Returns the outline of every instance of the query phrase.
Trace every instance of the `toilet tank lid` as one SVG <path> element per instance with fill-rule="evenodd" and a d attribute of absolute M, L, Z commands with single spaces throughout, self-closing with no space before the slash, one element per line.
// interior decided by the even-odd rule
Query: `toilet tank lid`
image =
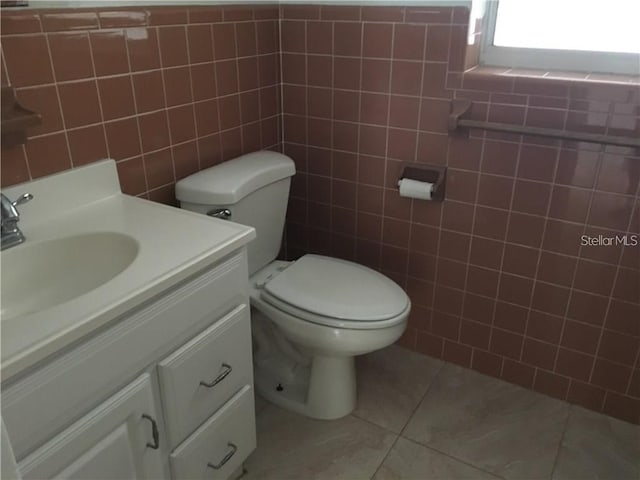
<path fill-rule="evenodd" d="M 267 185 L 295 174 L 295 165 L 291 158 L 278 152 L 266 151 L 258 151 L 241 156 L 200 171 L 180 180 L 176 184 L 176 198 L 181 202 L 208 205 L 221 205 L 234 204 L 249 194 Z"/>

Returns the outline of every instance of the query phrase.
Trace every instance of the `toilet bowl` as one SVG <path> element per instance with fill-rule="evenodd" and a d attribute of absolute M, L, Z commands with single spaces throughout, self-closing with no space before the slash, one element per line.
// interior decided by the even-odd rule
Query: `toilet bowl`
<path fill-rule="evenodd" d="M 354 357 L 386 347 L 396 341 L 405 330 L 410 306 L 404 292 L 387 278 L 377 272 L 353 263 L 316 255 L 305 255 L 295 262 L 273 262 L 250 278 L 253 320 L 254 342 L 254 365 L 257 391 L 268 400 L 297 412 L 314 418 L 327 419 L 339 418 L 352 412 L 356 403 L 356 386 Z M 290 347 L 271 348 L 288 341 Z M 367 292 L 369 298 L 363 298 L 361 294 Z M 350 318 L 345 314 L 347 310 L 351 312 Z M 357 278 L 364 283 L 354 283 Z"/>
<path fill-rule="evenodd" d="M 274 260 L 279 252 L 291 177 L 295 172 L 292 160 L 281 154 L 273 152 L 255 152 L 199 172 L 178 182 L 176 186 L 176 195 L 183 208 L 216 215 L 223 210 L 229 210 L 232 221 L 256 227 L 258 237 L 248 248 L 255 384 L 257 392 L 269 401 L 312 418 L 333 419 L 347 415 L 355 408 L 356 398 L 355 356 L 372 352 L 395 342 L 405 331 L 411 303 L 405 292 L 389 278 L 376 271 L 355 263 L 330 257 L 308 254 L 293 262 Z"/>

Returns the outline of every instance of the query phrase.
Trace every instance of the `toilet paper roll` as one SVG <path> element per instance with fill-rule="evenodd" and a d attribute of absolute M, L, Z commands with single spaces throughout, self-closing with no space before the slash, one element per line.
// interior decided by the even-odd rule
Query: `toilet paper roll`
<path fill-rule="evenodd" d="M 427 200 L 431 200 L 434 184 L 429 182 L 424 182 L 405 178 L 398 181 L 400 196 Z"/>

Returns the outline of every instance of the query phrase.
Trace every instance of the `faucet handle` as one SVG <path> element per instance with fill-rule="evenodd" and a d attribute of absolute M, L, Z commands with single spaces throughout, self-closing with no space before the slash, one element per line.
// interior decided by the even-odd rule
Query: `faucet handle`
<path fill-rule="evenodd" d="M 28 193 L 25 193 L 19 197 L 14 201 L 10 203 L 15 207 L 17 206 L 28 202 L 34 198 L 32 194 Z"/>
<path fill-rule="evenodd" d="M 25 193 L 19 197 L 14 201 L 9 200 L 4 194 L 0 193 L 1 207 L 3 229 L 5 227 L 5 223 L 10 221 L 14 222 L 19 219 L 19 214 L 16 208 L 17 206 L 25 203 L 31 200 L 34 196 L 29 193 Z"/>

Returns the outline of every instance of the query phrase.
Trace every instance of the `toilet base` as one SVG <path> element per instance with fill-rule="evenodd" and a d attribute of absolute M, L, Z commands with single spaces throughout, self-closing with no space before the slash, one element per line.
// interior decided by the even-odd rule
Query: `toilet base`
<path fill-rule="evenodd" d="M 329 420 L 343 417 L 351 413 L 356 405 L 356 378 L 354 357 L 336 357 L 316 356 L 311 359 L 311 365 L 300 369 L 293 377 L 286 378 L 266 366 L 254 365 L 254 380 L 257 393 L 267 400 L 282 407 L 312 418 Z"/>
<path fill-rule="evenodd" d="M 356 404 L 356 378 L 354 356 L 330 356 L 317 352 L 304 351 L 287 339 L 280 330 L 262 312 L 252 308 L 252 322 L 254 381 L 257 393 L 270 402 L 309 417 L 319 419 L 335 419 L 343 417 L 352 412 Z"/>

